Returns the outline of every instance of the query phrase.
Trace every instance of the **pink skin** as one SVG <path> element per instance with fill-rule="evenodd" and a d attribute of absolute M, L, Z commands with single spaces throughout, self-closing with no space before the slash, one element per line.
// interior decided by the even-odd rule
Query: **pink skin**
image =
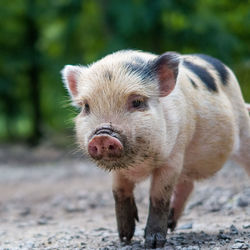
<path fill-rule="evenodd" d="M 118 158 L 122 155 L 123 149 L 123 147 L 120 141 L 114 137 L 107 135 L 95 135 L 90 141 L 88 145 L 88 151 L 91 156 L 92 157 L 97 160 L 103 159 L 106 160 L 110 160 L 114 158 Z"/>

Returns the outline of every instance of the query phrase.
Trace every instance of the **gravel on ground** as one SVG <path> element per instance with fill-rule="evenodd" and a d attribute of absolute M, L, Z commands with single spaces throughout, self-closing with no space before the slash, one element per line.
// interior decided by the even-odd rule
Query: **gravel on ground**
<path fill-rule="evenodd" d="M 1 192 L 0 199 L 0 249 L 107 249 L 143 249 L 143 237 L 148 209 L 148 199 L 149 181 L 138 184 L 135 192 L 140 221 L 137 225 L 134 238 L 130 245 L 124 245 L 119 242 L 116 227 L 114 208 L 114 203 L 111 190 L 111 177 L 109 173 L 99 169 L 93 164 L 76 154 L 75 156 L 64 150 L 47 147 L 28 148 L 22 145 L 17 146 L 1 145 L 0 150 L 0 188 Z M 228 162 L 220 172 L 210 179 L 198 182 L 175 231 L 168 234 L 165 249 L 189 250 L 208 249 L 250 249 L 250 180 L 245 171 L 232 162 Z"/>

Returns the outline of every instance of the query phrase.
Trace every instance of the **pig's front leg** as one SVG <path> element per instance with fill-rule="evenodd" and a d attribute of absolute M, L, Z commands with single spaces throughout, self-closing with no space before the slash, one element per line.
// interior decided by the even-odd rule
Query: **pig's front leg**
<path fill-rule="evenodd" d="M 129 180 L 123 176 L 118 172 L 113 173 L 113 194 L 115 201 L 115 207 L 117 223 L 119 236 L 120 240 L 123 242 L 129 243 L 134 234 L 135 228 L 135 220 L 139 221 L 138 217 L 137 210 L 134 198 L 133 191 L 134 187 L 134 183 Z"/>
<path fill-rule="evenodd" d="M 168 227 L 168 219 L 170 204 L 170 200 L 175 182 L 176 178 L 175 173 L 170 177 L 172 178 L 168 178 L 166 170 L 162 169 L 158 169 L 154 172 L 151 185 L 149 213 L 146 227 L 145 232 L 145 248 L 154 248 L 163 247 L 165 243 Z"/>

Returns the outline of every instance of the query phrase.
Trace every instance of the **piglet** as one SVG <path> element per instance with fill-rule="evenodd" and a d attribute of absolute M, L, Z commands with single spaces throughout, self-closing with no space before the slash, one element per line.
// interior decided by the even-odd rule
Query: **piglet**
<path fill-rule="evenodd" d="M 168 229 L 174 230 L 194 185 L 194 181 L 210 177 L 220 169 L 228 159 L 234 159 L 250 173 L 250 121 L 249 114 L 236 78 L 232 71 L 220 61 L 212 57 L 201 54 L 182 55 L 174 52 L 168 52 L 159 56 L 149 53 L 131 50 L 124 50 L 111 54 L 88 66 L 76 66 L 66 65 L 62 71 L 63 81 L 71 97 L 73 105 L 79 107 L 80 111 L 75 120 L 77 139 L 81 148 L 100 167 L 113 173 L 113 191 L 119 236 L 121 241 L 129 242 L 133 236 L 138 215 L 133 192 L 136 183 L 151 176 L 149 213 L 145 230 L 145 248 L 152 248 L 163 247 L 165 242 Z"/>

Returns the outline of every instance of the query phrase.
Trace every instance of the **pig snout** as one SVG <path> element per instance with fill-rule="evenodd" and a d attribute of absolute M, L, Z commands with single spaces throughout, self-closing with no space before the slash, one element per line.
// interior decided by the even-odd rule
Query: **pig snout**
<path fill-rule="evenodd" d="M 102 160 L 100 159 L 107 160 L 114 160 L 120 157 L 121 157 L 123 150 L 123 146 L 121 142 L 116 138 L 107 134 L 108 133 L 97 133 L 90 141 L 88 145 L 88 151 L 91 157 L 97 160 Z"/>

